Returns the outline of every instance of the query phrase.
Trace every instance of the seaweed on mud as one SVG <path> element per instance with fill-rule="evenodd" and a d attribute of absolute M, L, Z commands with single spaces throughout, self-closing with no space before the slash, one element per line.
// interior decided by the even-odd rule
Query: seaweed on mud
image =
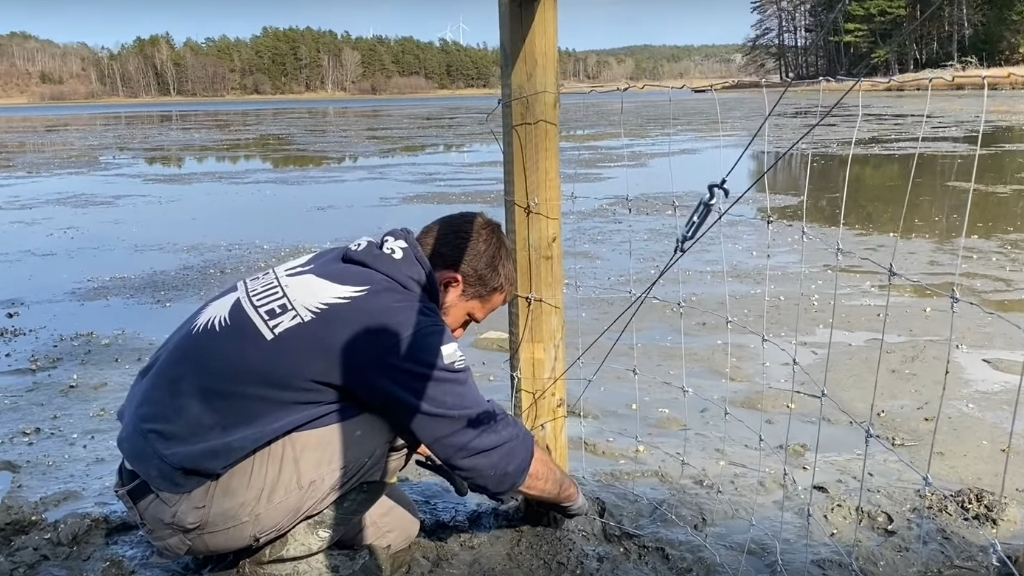
<path fill-rule="evenodd" d="M 930 490 L 924 497 L 924 505 L 929 511 L 938 513 L 958 519 L 966 518 L 979 525 L 994 528 L 999 527 L 1003 521 L 1009 506 L 1007 498 L 1000 499 L 991 491 L 976 487 L 965 487 L 948 494 Z"/>

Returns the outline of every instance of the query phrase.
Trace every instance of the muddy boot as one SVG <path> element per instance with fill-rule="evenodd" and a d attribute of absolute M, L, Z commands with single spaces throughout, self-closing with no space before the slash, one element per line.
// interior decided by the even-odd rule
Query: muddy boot
<path fill-rule="evenodd" d="M 247 564 L 261 565 L 284 562 L 308 557 L 326 550 L 341 536 L 345 528 L 354 522 L 359 521 L 366 513 L 383 495 L 388 485 L 384 481 L 359 484 L 350 491 L 342 495 L 331 505 L 321 512 L 302 521 L 289 532 L 268 544 L 247 560 Z"/>
<path fill-rule="evenodd" d="M 388 549 L 375 546 L 369 546 L 370 557 L 359 572 L 359 576 L 398 576 L 407 572 L 413 556 L 412 545 L 392 552 Z"/>
<path fill-rule="evenodd" d="M 346 554 L 326 553 L 318 553 L 308 557 L 294 560 L 273 562 L 265 564 L 248 564 L 240 565 L 233 576 L 327 576 L 331 575 L 344 576 L 363 576 L 364 566 L 373 564 L 370 553 L 366 549 L 352 551 Z"/>

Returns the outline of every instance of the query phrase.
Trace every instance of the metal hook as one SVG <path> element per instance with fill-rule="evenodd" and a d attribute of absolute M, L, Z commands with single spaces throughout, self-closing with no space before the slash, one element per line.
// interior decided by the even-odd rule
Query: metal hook
<path fill-rule="evenodd" d="M 717 193 L 721 192 L 725 198 L 729 198 L 729 191 L 725 184 L 727 180 L 723 179 L 719 182 L 710 182 L 707 187 L 708 192 L 706 196 L 702 198 L 687 221 L 686 225 L 677 243 L 677 251 L 681 251 L 685 243 L 693 240 L 705 223 L 717 201 Z"/>
<path fill-rule="evenodd" d="M 725 198 L 728 199 L 730 192 L 726 185 L 726 179 L 723 178 L 720 182 L 712 182 L 707 185 L 709 199 L 713 204 L 716 200 L 715 190 L 721 191 Z"/>

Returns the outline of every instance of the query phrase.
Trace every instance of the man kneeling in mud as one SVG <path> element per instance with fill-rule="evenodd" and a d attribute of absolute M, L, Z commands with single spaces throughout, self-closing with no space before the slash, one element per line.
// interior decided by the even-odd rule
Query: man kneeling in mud
<path fill-rule="evenodd" d="M 382 563 L 408 547 L 420 530 L 415 504 L 393 482 L 415 453 L 431 454 L 476 492 L 496 498 L 516 493 L 569 519 L 587 513 L 588 504 L 577 483 L 554 463 L 522 424 L 478 390 L 457 341 L 471 323 L 479 323 L 508 300 L 514 288 L 513 253 L 500 225 L 479 212 L 447 215 L 427 225 L 417 236 L 405 228 L 301 257 L 245 279 L 210 300 L 169 336 L 139 373 L 117 415 L 122 427 L 116 443 L 124 458 L 117 472 L 114 492 L 164 559 L 252 551 L 245 564 L 270 571 L 269 565 L 315 554 L 334 544 L 370 548 Z"/>

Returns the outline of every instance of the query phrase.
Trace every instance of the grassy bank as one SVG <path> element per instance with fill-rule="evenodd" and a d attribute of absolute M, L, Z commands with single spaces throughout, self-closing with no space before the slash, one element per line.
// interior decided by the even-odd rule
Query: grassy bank
<path fill-rule="evenodd" d="M 31 95 L 0 96 L 0 106 L 51 105 L 65 105 L 89 103 L 149 103 L 263 101 L 286 100 L 330 100 L 401 99 L 470 96 L 500 96 L 499 89 L 460 89 L 377 95 L 316 92 L 270 95 L 230 95 L 222 97 L 180 97 L 128 98 L 108 97 L 54 101 L 42 101 Z M 930 82 L 933 90 L 962 90 L 983 88 L 985 80 L 992 89 L 1024 89 L 1024 66 L 1017 67 L 962 69 L 938 69 L 910 73 L 888 78 L 864 78 L 861 88 L 866 91 L 915 91 L 926 90 Z M 778 89 L 785 86 L 786 82 L 772 80 L 725 78 L 693 78 L 687 79 L 590 84 L 562 84 L 562 93 L 581 94 L 592 92 L 611 92 L 618 89 L 643 90 L 689 89 L 700 92 L 714 90 L 743 90 L 760 89 L 763 85 L 770 89 Z M 847 90 L 854 80 L 826 80 L 795 81 L 791 90 L 816 90 L 820 87 L 829 91 Z"/>
<path fill-rule="evenodd" d="M 937 69 L 910 73 L 888 78 L 864 78 L 862 85 L 864 91 L 911 91 L 926 90 L 930 81 L 934 90 L 957 90 L 982 88 L 986 79 L 991 89 L 1024 89 L 1024 66 L 1016 67 L 963 69 Z M 600 84 L 569 84 L 562 86 L 563 93 L 607 92 L 618 89 L 641 90 L 691 89 L 697 91 L 719 90 L 741 90 L 760 89 L 763 85 L 770 89 L 778 89 L 787 85 L 785 81 L 748 78 L 742 79 L 719 79 L 698 78 L 674 80 L 627 82 Z M 794 82 L 792 90 L 817 90 L 820 86 L 826 90 L 846 90 L 854 80 L 811 80 Z"/>

